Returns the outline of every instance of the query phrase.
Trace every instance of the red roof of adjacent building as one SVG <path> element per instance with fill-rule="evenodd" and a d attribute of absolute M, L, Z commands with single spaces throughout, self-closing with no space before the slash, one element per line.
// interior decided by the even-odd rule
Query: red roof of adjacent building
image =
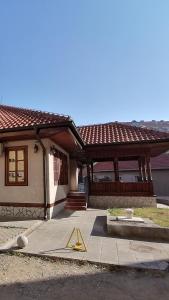
<path fill-rule="evenodd" d="M 3 105 L 0 105 L 0 130 L 4 130 L 16 128 L 32 127 L 36 125 L 54 125 L 62 122 L 69 121 L 71 120 L 69 116 L 67 116 L 51 113 L 38 111 L 34 110 L 15 107 Z"/>
<path fill-rule="evenodd" d="M 169 154 L 162 154 L 162 155 L 155 157 L 151 158 L 151 168 L 154 169 L 169 169 Z M 94 172 L 97 172 L 110 171 L 114 170 L 113 162 L 109 161 L 105 162 L 99 162 L 95 164 L 94 165 Z M 119 161 L 119 170 L 136 170 L 138 169 L 138 165 L 137 161 Z"/>
<path fill-rule="evenodd" d="M 146 141 L 144 142 L 149 142 L 169 139 L 169 133 L 156 131 L 154 130 L 150 130 L 146 128 L 141 128 L 116 122 L 115 123 L 110 123 L 82 126 L 78 127 L 79 132 L 83 140 L 86 145 L 103 144 L 122 143 L 141 142 Z"/>

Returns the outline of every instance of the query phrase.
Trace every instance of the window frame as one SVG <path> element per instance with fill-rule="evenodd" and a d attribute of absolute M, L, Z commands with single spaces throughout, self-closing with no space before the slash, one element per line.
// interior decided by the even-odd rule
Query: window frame
<path fill-rule="evenodd" d="M 11 147 L 5 147 L 5 186 L 28 186 L 28 146 L 13 146 Z M 24 152 L 24 180 L 23 182 L 21 181 L 10 182 L 9 179 L 9 153 L 10 151 L 14 151 L 16 152 L 20 150 L 23 150 Z M 17 170 L 14 171 L 17 172 Z"/>

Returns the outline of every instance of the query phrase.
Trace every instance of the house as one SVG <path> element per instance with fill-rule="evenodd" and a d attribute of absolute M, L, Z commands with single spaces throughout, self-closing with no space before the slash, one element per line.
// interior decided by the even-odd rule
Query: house
<path fill-rule="evenodd" d="M 153 184 L 154 192 L 157 197 L 169 196 L 169 186 L 168 182 L 169 174 L 169 153 L 165 153 L 161 155 L 150 159 L 152 172 Z M 123 182 L 138 182 L 139 180 L 139 172 L 138 165 L 136 161 L 120 161 L 119 164 L 119 172 L 120 180 Z M 103 162 L 99 163 L 99 162 L 94 165 L 94 180 L 97 181 L 112 181 L 114 177 L 114 171 L 113 162 Z"/>
<path fill-rule="evenodd" d="M 83 142 L 73 122 L 70 117 L 61 115 L 48 113 L 26 109 L 0 105 L 0 191 L 0 217 L 17 218 L 51 218 L 64 207 L 66 199 L 69 189 L 73 190 L 76 189 L 76 164 L 75 160 L 70 158 L 72 152 L 81 150 L 83 146 Z"/>
<path fill-rule="evenodd" d="M 112 206 L 124 205 L 129 206 L 153 206 L 157 203 L 154 196 L 151 171 L 150 157 L 155 157 L 169 149 L 169 134 L 135 127 L 118 123 L 110 123 L 76 127 L 72 119 L 68 116 L 8 106 L 0 105 L 0 217 L 9 218 L 41 218 L 50 219 L 66 206 L 69 208 L 79 208 L 78 205 L 84 205 L 85 197 L 86 196 L 78 193 L 78 171 L 85 165 L 87 166 L 88 190 L 88 204 L 94 207 L 100 207 L 104 208 Z M 119 171 L 119 161 L 128 161 L 133 159 L 137 160 L 139 165 L 139 182 L 120 182 Z M 113 182 L 94 182 L 93 164 L 102 161 L 113 161 L 115 177 Z"/>

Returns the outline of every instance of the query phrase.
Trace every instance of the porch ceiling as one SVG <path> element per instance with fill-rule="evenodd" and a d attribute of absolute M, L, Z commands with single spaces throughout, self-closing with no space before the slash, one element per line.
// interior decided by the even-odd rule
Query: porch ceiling
<path fill-rule="evenodd" d="M 68 152 L 71 152 L 80 150 L 81 148 L 80 144 L 78 142 L 71 132 L 68 128 L 64 128 L 63 130 L 59 131 L 52 135 L 50 137 L 51 140 L 60 146 Z"/>
<path fill-rule="evenodd" d="M 87 159 L 89 159 L 97 161 L 106 161 L 111 160 L 115 157 L 117 157 L 121 160 L 128 160 L 136 159 L 141 156 L 147 156 L 154 157 L 159 155 L 169 150 L 169 142 L 158 142 L 154 143 L 147 143 L 133 144 L 117 145 L 93 146 L 95 145 L 88 147 L 87 145 L 85 148 L 86 155 Z"/>
<path fill-rule="evenodd" d="M 81 149 L 81 147 L 77 140 L 74 136 L 69 128 L 65 127 L 60 127 L 58 128 L 45 128 L 40 130 L 39 134 L 40 138 L 50 138 L 53 142 L 57 144 L 61 147 L 68 152 L 77 151 Z M 12 141 L 29 140 L 34 139 L 36 140 L 37 138 L 35 130 L 24 130 L 22 131 L 0 133 L 0 142 Z"/>

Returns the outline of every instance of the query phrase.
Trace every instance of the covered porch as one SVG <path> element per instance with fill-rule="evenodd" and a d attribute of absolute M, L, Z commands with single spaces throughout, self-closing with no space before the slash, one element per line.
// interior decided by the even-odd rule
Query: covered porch
<path fill-rule="evenodd" d="M 143 143 L 139 145 L 133 144 L 124 145 L 92 147 L 87 149 L 87 162 L 86 166 L 87 172 L 88 198 L 88 206 L 99 208 L 120 207 L 133 207 L 152 206 L 156 206 L 156 196 L 154 195 L 152 174 L 151 169 L 151 162 L 150 158 L 159 154 L 164 151 L 162 145 L 154 144 L 145 144 Z M 96 162 L 103 162 L 106 161 L 111 161 L 113 166 L 112 174 L 112 178 L 108 180 L 99 180 L 95 178 L 94 167 Z M 133 182 L 122 179 L 120 171 L 120 162 L 129 162 L 133 161 L 137 162 L 137 173 L 136 180 Z"/>
<path fill-rule="evenodd" d="M 153 188 L 153 181 L 151 169 L 151 158 L 159 155 L 165 152 L 169 149 L 169 141 L 168 134 L 146 129 L 134 127 L 129 125 L 121 124 L 116 122 L 112 123 L 100 124 L 85 126 L 78 128 L 81 135 L 85 143 L 83 151 L 72 153 L 72 159 L 75 159 L 78 165 L 82 164 L 86 171 L 86 188 L 85 190 L 88 197 L 88 206 L 96 208 L 125 207 L 133 207 L 156 206 L 156 199 Z M 112 162 L 112 176 L 107 180 L 101 180 L 95 177 L 94 170 L 95 164 L 98 162 Z M 137 164 L 137 172 L 135 180 L 131 181 L 121 176 L 120 164 L 123 162 L 130 162 L 134 160 Z"/>
<path fill-rule="evenodd" d="M 146 154 L 148 155 L 136 157 L 132 156 L 120 157 L 112 157 L 113 167 L 112 174 L 112 178 L 99 179 L 95 177 L 94 172 L 94 166 L 95 162 L 92 161 L 87 167 L 87 173 L 89 190 L 89 194 L 92 195 L 118 196 L 154 196 L 153 187 L 152 176 L 150 158 L 150 154 Z M 130 180 L 123 180 L 120 173 L 120 162 L 127 161 L 129 164 L 132 160 L 137 161 L 138 167 L 137 175 L 135 181 L 133 182 Z M 100 158 L 99 161 L 104 160 Z"/>
<path fill-rule="evenodd" d="M 153 183 L 151 182 L 91 182 L 90 185 L 90 195 L 94 195 L 99 196 L 97 195 L 114 196 L 153 196 Z"/>

